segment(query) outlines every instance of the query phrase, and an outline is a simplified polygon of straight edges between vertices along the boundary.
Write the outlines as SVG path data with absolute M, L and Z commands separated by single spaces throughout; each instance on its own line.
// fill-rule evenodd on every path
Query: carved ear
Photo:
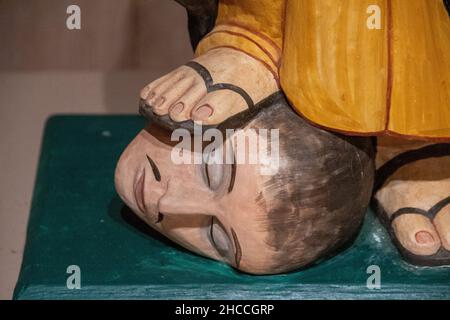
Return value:
M 174 0 L 186 8 L 188 15 L 188 26 L 191 40 L 191 44 L 194 50 L 197 46 L 199 42 L 205 35 L 211 31 L 214 26 L 217 15 L 218 7 L 218 0 Z

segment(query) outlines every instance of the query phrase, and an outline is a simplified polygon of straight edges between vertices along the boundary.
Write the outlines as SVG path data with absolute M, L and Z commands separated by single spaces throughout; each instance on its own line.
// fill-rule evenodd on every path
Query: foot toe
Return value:
M 163 80 L 158 82 L 155 86 L 152 86 L 147 95 L 146 102 L 148 105 L 153 107 L 156 105 L 160 105 L 164 103 L 166 99 L 163 94 L 169 89 L 176 83 L 180 82 L 184 77 L 184 73 L 176 71 L 166 76 Z
M 189 91 L 193 84 L 193 79 L 189 77 L 185 77 L 174 83 L 165 91 L 158 97 L 160 98 L 155 100 L 152 106 L 155 113 L 159 115 L 164 115 L 169 113 L 169 108 L 178 100 L 183 96 L 189 94 Z
M 140 90 L 140 98 L 144 100 L 150 99 L 155 93 L 152 91 L 157 87 L 162 83 L 166 81 L 172 74 L 173 73 L 169 73 L 153 81 Z
M 204 104 L 195 109 L 195 110 L 192 115 L 193 120 L 198 121 L 205 121 L 207 120 L 213 115 L 214 111 L 213 106 L 212 108 L 211 104 Z
M 192 110 L 190 116 L 193 121 L 200 122 L 205 125 L 215 125 L 220 123 L 232 116 L 240 112 L 249 109 L 244 99 L 238 94 L 228 90 L 221 90 L 209 93 L 201 100 L 197 104 Z
M 207 94 L 205 85 L 202 83 L 196 83 L 187 90 L 185 94 L 180 97 L 177 101 L 172 104 L 169 110 L 169 115 L 171 119 L 178 122 L 185 121 L 190 119 L 190 113 L 193 107 Z
M 405 214 L 396 218 L 392 223 L 394 231 L 399 241 L 403 247 L 412 253 L 418 255 L 434 255 L 439 249 L 441 245 L 439 236 L 431 221 L 427 217 L 416 214 Z
M 418 244 L 423 245 L 432 245 L 434 242 L 434 238 L 432 234 L 427 231 L 420 231 L 415 234 L 415 239 Z
M 442 245 L 446 250 L 450 251 L 450 204 L 449 204 L 440 211 L 436 216 L 433 222 L 439 235 Z

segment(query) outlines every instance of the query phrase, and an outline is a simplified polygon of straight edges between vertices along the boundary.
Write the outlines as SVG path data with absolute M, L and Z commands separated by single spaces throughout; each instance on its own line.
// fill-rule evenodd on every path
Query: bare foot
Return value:
M 162 116 L 168 114 L 172 120 L 179 122 L 188 120 L 199 121 L 206 125 L 213 125 L 218 124 L 232 116 L 248 109 L 278 90 L 278 84 L 273 73 L 261 62 L 240 51 L 228 48 L 219 48 L 210 51 L 189 63 L 154 81 L 141 90 L 140 96 L 152 109 L 155 114 Z
M 450 265 L 450 157 L 444 154 L 450 155 L 450 144 L 418 145 L 409 150 L 396 149 L 391 145 L 381 143 L 378 148 L 377 162 L 380 167 L 377 172 L 381 175 L 386 168 L 395 168 L 385 180 L 377 191 L 375 197 L 382 209 L 380 214 L 385 216 L 387 223 L 387 228 L 391 230 L 401 248 L 400 250 L 413 264 L 428 265 Z

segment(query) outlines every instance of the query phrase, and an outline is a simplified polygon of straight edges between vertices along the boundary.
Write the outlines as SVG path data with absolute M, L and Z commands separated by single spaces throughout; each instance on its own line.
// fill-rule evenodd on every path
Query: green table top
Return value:
M 225 265 L 190 253 L 162 237 L 142 223 L 126 208 L 115 193 L 113 179 L 115 165 L 122 151 L 144 125 L 144 120 L 137 116 L 56 116 L 49 119 L 45 131 L 28 229 L 27 239 L 22 268 L 15 292 L 14 299 L 121 299 L 136 298 L 159 299 L 238 299 L 242 298 L 255 299 L 336 299 L 375 298 L 450 299 L 450 268 L 417 268 L 402 261 L 386 233 L 372 213 L 368 212 L 363 228 L 353 245 L 336 256 L 308 269 L 277 276 L 253 276 L 240 273 Z M 66 271 L 69 265 L 78 265 L 81 271 L 81 289 L 67 289 L 66 282 L 69 275 Z M 381 273 L 381 289 L 368 289 L 366 285 L 368 277 L 367 268 L 372 265 L 379 265 Z

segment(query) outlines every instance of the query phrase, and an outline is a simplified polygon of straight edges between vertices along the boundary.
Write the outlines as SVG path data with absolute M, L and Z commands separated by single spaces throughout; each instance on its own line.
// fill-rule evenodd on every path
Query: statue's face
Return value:
M 269 273 L 275 254 L 275 249 L 266 244 L 268 225 L 265 197 L 261 190 L 268 177 L 260 174 L 259 165 L 243 164 L 208 165 L 204 164 L 175 164 L 171 158 L 173 146 L 167 143 L 168 137 L 156 127 L 150 127 L 139 133 L 126 149 L 119 161 L 116 172 L 116 189 L 126 204 L 142 219 L 159 232 L 188 249 L 200 254 L 229 264 L 241 270 L 253 273 Z

